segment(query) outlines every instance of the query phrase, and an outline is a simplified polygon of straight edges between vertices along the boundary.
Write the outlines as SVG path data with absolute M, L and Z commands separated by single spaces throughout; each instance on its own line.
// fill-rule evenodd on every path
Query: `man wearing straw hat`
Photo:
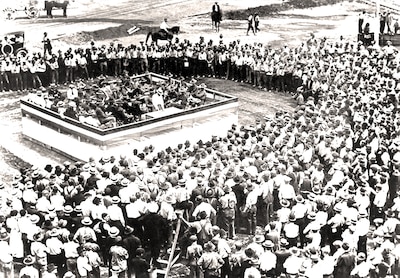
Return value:
M 109 252 L 111 257 L 110 266 L 111 277 L 126 277 L 127 275 L 128 263 L 129 253 L 128 252 L 125 248 L 121 246 L 121 242 L 122 238 L 118 235 L 116 239 L 117 242 L 111 247 Z
M 198 261 L 198 265 L 199 265 L 204 274 L 204 278 L 219 278 L 221 274 L 221 268 L 224 263 L 224 261 L 220 255 L 215 250 L 216 248 L 214 244 L 210 242 L 207 242 L 204 246 L 204 252 Z
M 28 255 L 23 261 L 24 267 L 20 270 L 19 275 L 19 277 L 24 277 L 24 275 L 28 275 L 31 278 L 39 278 L 39 271 L 32 265 L 35 263 L 35 259 L 30 255 Z
M 92 227 L 91 229 L 92 221 L 89 217 L 84 217 L 81 221 L 82 227 L 79 228 L 76 232 L 74 236 L 74 240 L 77 240 L 82 244 L 87 242 L 90 241 L 96 242 L 97 239 L 95 231 L 94 231 Z

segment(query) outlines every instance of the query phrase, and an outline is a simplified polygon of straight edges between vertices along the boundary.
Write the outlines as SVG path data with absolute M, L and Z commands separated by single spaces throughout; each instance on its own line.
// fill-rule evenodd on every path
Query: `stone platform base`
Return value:
M 168 108 L 163 111 L 148 113 L 143 121 L 107 129 L 100 129 L 80 122 L 70 118 L 63 118 L 58 114 L 21 98 L 20 104 L 22 115 L 22 133 L 25 138 L 57 152 L 73 160 L 88 161 L 90 157 L 98 159 L 106 155 L 118 156 L 122 154 L 127 155 L 131 154 L 134 149 L 142 150 L 145 146 L 153 145 L 157 151 L 169 147 L 175 148 L 179 144 L 188 140 L 192 143 L 199 140 L 208 141 L 214 135 L 223 137 L 234 123 L 238 123 L 238 102 L 237 98 L 212 90 L 207 89 L 207 98 L 212 100 L 210 104 L 186 110 L 175 108 Z

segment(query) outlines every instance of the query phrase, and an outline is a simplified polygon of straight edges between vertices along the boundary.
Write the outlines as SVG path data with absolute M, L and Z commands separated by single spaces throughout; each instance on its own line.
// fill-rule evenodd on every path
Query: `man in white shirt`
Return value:
M 167 22 L 169 20 L 166 18 L 165 17 L 163 21 L 160 25 L 160 32 L 164 32 L 167 36 L 167 34 L 171 34 L 169 30 L 170 28 L 170 27 Z
M 277 260 L 277 256 L 273 253 L 274 243 L 270 240 L 265 240 L 267 241 L 263 242 L 264 252 L 261 254 L 260 259 L 260 267 L 261 273 L 266 275 L 268 277 L 272 277 L 275 275 L 275 271 Z
M 76 99 L 77 97 L 78 99 L 78 91 L 76 87 L 74 86 L 76 85 L 71 84 L 70 83 L 69 88 L 67 91 L 67 96 L 68 100 L 72 101 Z

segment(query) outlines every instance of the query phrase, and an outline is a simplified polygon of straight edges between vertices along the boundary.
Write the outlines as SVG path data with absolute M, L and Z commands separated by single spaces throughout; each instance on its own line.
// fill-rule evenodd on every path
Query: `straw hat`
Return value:
M 34 224 L 37 224 L 40 220 L 40 219 L 39 215 L 35 214 L 34 214 L 29 217 L 31 222 Z
M 85 217 L 81 220 L 81 224 L 87 226 L 89 226 L 93 223 L 91 219 L 89 218 L 91 217 Z
M 266 248 L 272 248 L 274 247 L 274 243 L 270 240 L 265 240 L 267 241 L 263 242 L 262 246 Z
M 120 199 L 118 196 L 113 196 L 111 200 L 113 204 L 116 204 L 120 203 L 121 200 Z
M 281 206 L 285 208 L 291 207 L 290 206 L 290 202 L 289 201 L 285 199 L 281 199 L 280 202 Z
M 30 266 L 28 265 L 33 265 L 35 261 L 33 257 L 34 256 L 28 255 L 27 256 L 23 261 L 24 265 Z
M 116 227 L 114 226 L 110 228 L 108 232 L 108 235 L 112 238 L 116 238 L 119 234 L 119 229 Z

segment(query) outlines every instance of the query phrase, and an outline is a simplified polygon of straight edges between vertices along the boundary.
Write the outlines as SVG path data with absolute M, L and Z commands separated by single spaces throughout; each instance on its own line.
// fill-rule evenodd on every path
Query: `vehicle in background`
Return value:
M 0 37 L 0 56 L 6 56 L 13 55 L 18 57 L 19 56 L 23 56 L 27 54 L 27 51 L 24 46 L 25 44 L 25 35 L 23 31 L 16 31 L 18 32 L 13 32 L 7 33 Z
M 67 15 L 67 8 L 69 4 L 69 0 L 14 0 L 12 1 L 0 1 L 0 10 L 4 19 L 9 20 L 13 20 L 17 17 L 22 17 L 21 13 L 23 13 L 30 19 L 34 19 L 40 17 L 40 11 L 45 10 L 47 17 L 52 17 L 52 9 L 63 9 L 63 16 L 66 17 Z

